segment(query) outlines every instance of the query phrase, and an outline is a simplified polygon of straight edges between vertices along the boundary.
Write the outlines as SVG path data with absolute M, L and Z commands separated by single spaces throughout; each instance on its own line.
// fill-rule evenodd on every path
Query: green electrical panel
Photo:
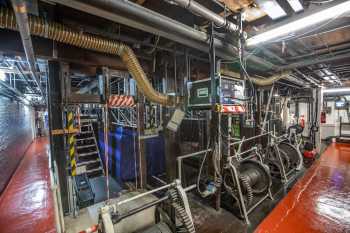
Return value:
M 196 81 L 190 82 L 188 84 L 188 106 L 191 107 L 206 108 L 210 108 L 211 104 L 211 80 L 209 79 L 205 79 L 203 80 Z
M 204 79 L 197 81 L 189 82 L 187 86 L 188 90 L 188 107 L 193 108 L 209 109 L 211 106 L 211 79 Z M 242 81 L 230 78 L 222 77 L 221 80 L 221 84 L 219 78 L 216 79 L 216 83 L 217 89 L 216 95 L 217 103 L 226 104 L 228 105 L 233 104 L 237 104 L 237 99 L 243 99 L 243 85 Z M 218 93 L 220 93 L 220 98 L 218 94 Z

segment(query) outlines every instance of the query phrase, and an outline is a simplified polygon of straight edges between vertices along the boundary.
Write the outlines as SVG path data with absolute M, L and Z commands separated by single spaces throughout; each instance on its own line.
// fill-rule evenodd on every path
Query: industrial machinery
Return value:
M 265 154 L 264 163 L 269 166 L 271 175 L 274 177 L 281 179 L 282 183 L 287 184 L 291 181 L 295 174 L 295 172 L 301 169 L 303 165 L 303 158 L 300 152 L 299 148 L 289 142 L 285 137 L 285 135 L 280 137 L 276 137 L 272 136 L 272 140 L 266 149 Z
M 107 204 L 100 208 L 99 215 L 99 225 L 98 223 L 99 232 L 108 233 L 113 233 L 117 232 L 124 233 L 138 232 L 147 233 L 181 233 L 179 232 L 195 233 L 195 229 L 186 193 L 179 180 L 175 180 L 174 182 L 144 193 L 139 194 L 130 198 L 115 202 L 112 200 Z M 134 208 L 129 208 L 135 203 L 142 199 L 142 198 L 165 190 L 161 196 Z M 140 225 L 138 219 L 143 218 L 145 223 L 144 225 Z M 175 216 L 169 215 L 167 210 L 175 211 Z M 127 227 L 123 229 L 123 224 L 127 225 Z M 150 221 L 145 221 L 146 217 Z M 122 222 L 127 220 L 127 223 Z
M 272 182 L 270 174 L 269 167 L 263 163 L 263 159 L 258 146 L 255 146 L 245 151 L 241 151 L 243 142 L 247 142 L 262 136 L 258 136 L 241 140 L 240 142 L 232 143 L 232 145 L 239 144 L 238 150 L 234 154 L 233 156 L 228 157 L 228 160 L 225 166 L 224 177 L 223 183 L 226 191 L 225 205 L 227 205 L 227 200 L 233 200 L 233 202 L 229 202 L 233 206 L 237 203 L 239 208 L 241 217 L 245 219 L 246 223 L 249 224 L 249 220 L 248 215 L 267 198 L 273 199 L 270 189 Z

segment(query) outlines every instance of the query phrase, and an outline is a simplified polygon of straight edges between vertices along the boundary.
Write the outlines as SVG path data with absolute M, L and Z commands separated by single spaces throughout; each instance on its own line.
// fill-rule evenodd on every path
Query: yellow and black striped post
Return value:
M 73 133 L 72 132 L 74 129 L 74 123 L 73 112 L 68 112 L 68 134 L 69 150 L 69 154 L 71 169 L 71 174 L 72 176 L 76 176 L 76 167 L 75 150 L 75 137 Z

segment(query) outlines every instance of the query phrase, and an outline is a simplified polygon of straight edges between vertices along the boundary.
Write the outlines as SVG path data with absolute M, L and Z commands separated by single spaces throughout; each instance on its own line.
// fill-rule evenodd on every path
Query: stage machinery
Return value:
M 281 179 L 282 183 L 287 185 L 295 178 L 296 172 L 302 169 L 303 165 L 303 157 L 300 151 L 300 141 L 295 139 L 297 138 L 289 135 L 295 130 L 290 130 L 288 134 L 277 137 L 271 133 L 271 139 L 269 143 L 264 152 L 264 163 L 268 165 L 272 176 Z
M 233 155 L 228 157 L 227 160 L 224 171 L 224 175 L 223 184 L 225 188 L 224 205 L 231 209 L 237 206 L 239 209 L 241 217 L 243 217 L 247 224 L 249 224 L 249 220 L 248 215 L 259 205 L 268 198 L 273 199 L 270 189 L 272 182 L 269 167 L 263 163 L 263 156 L 261 153 L 261 146 L 256 145 L 247 150 L 242 151 L 242 144 L 267 135 L 268 133 L 246 139 L 244 138 L 240 141 L 230 143 L 230 146 L 238 145 L 238 149 L 234 151 Z
M 125 231 L 145 233 L 177 233 L 182 232 L 191 233 L 195 233 L 195 229 L 185 189 L 183 189 L 179 180 L 175 180 L 173 183 L 165 185 L 147 192 L 139 194 L 130 198 L 116 202 L 111 201 L 107 204 L 99 209 L 99 219 L 98 230 L 102 233 L 126 233 Z M 145 197 L 160 192 L 164 193 L 159 197 L 155 199 L 135 208 L 130 208 L 133 202 L 140 200 Z M 152 225 L 146 224 L 135 229 L 130 230 L 130 225 L 136 225 L 140 222 L 138 218 L 151 218 Z M 121 227 L 122 223 L 125 219 L 129 219 L 127 229 Z M 171 217 L 168 213 L 169 209 L 175 213 L 175 215 Z M 123 207 L 129 206 L 128 211 L 122 211 Z

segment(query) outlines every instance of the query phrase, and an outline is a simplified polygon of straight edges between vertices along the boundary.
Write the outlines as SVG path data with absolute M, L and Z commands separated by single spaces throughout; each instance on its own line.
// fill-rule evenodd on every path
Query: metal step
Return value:
M 78 136 L 82 134 L 90 134 L 94 131 L 81 131 L 78 135 Z
M 94 144 L 89 144 L 91 145 L 87 145 L 77 146 L 77 149 L 83 149 L 91 147 L 96 147 L 96 145 Z
M 92 160 L 83 162 L 79 162 L 78 161 L 77 166 L 84 166 L 96 163 L 99 163 L 99 161 L 97 158 L 96 160 Z
M 99 171 L 103 172 L 103 169 L 100 167 L 97 168 L 88 170 L 87 169 L 86 173 L 91 173 Z
M 81 157 L 93 155 L 95 154 L 98 155 L 98 152 L 96 151 L 92 151 L 94 152 L 80 153 L 76 154 L 78 155 L 78 158 Z
M 90 138 L 94 139 L 94 136 L 93 135 L 85 134 L 79 134 L 81 135 L 77 135 L 77 139 L 83 139 Z
M 90 123 L 91 121 L 91 119 L 80 119 L 80 122 L 83 123 Z
M 90 140 L 93 140 L 95 138 L 93 137 L 86 137 L 88 138 L 84 138 L 76 139 L 76 141 Z

